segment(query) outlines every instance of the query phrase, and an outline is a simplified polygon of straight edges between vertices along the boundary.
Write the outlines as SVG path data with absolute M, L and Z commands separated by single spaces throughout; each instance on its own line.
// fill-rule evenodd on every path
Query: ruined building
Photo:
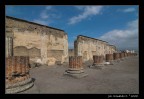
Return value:
M 35 23 L 24 20 L 6 16 L 5 22 L 6 26 L 6 57 L 11 56 L 28 56 L 30 57 L 30 61 L 35 62 L 40 62 L 38 63 L 46 64 L 50 65 L 55 64 L 56 61 L 58 61 L 62 63 L 67 59 L 68 55 L 68 40 L 67 35 L 63 30 Z
M 93 55 L 103 55 L 105 58 L 105 54 L 114 54 L 112 53 L 116 52 L 116 47 L 113 45 L 109 45 L 108 42 L 93 38 L 81 35 L 77 36 L 77 38 L 74 43 L 74 50 L 75 56 L 83 56 L 83 61 L 93 60 Z

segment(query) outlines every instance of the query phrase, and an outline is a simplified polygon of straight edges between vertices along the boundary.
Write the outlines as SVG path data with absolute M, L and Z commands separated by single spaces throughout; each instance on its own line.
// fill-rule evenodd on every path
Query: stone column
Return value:
M 65 35 L 64 40 L 64 56 L 67 57 L 68 55 L 68 44 L 67 35 Z
M 127 53 L 125 51 L 124 55 L 125 53 L 125 58 L 127 58 Z
M 30 71 L 29 66 L 29 56 L 27 56 L 26 59 L 26 73 L 30 74 L 29 73 L 29 69 Z
M 12 73 L 11 63 L 12 65 L 11 59 L 12 58 L 8 57 L 6 59 L 6 79 L 11 80 L 12 76 L 11 71 Z
M 44 34 L 42 34 L 41 39 L 41 58 L 42 64 L 49 64 L 47 63 L 48 59 L 46 58 L 48 58 L 47 53 L 47 49 L 48 51 L 47 46 L 47 36 Z
M 6 57 L 8 57 L 8 47 L 9 49 L 8 44 L 8 37 L 6 37 L 6 44 L 5 42 L 6 48 Z
M 124 53 L 120 52 L 122 53 L 119 53 L 119 57 L 121 61 L 125 60 L 123 59 L 124 57 Z
M 26 67 L 27 63 L 28 64 L 25 56 L 11 56 L 7 58 L 6 59 L 6 79 L 5 77 L 6 81 L 6 93 L 17 93 L 25 90 L 33 86 L 34 83 L 33 82 L 32 78 L 30 78 L 29 71 L 27 73 L 26 70 L 27 65 Z
M 17 62 L 16 67 L 16 71 L 19 76 L 22 72 L 21 64 L 21 60 L 20 56 L 17 56 L 17 61 L 16 59 Z M 15 57 L 16 57 L 16 56 L 15 55 Z
M 113 63 L 113 54 L 107 54 L 105 55 L 106 59 L 106 65 L 113 65 L 112 61 Z
M 92 66 L 89 67 L 92 68 L 102 69 L 102 68 L 104 65 L 104 56 L 103 55 L 97 56 L 99 55 L 93 55 L 93 61 L 94 61 Z
M 119 55 L 119 53 L 113 53 L 113 58 L 115 62 L 120 62 Z
M 125 56 L 124 52 L 123 51 L 122 56 L 124 60 Z
M 124 59 L 126 57 L 125 54 L 125 52 L 123 52 Z
M 13 56 L 13 38 L 11 36 L 11 56 Z
M 26 73 L 26 57 L 22 56 L 21 55 L 21 60 L 22 64 L 21 65 L 22 71 L 21 75 L 25 75 Z
M 89 57 L 89 59 L 87 60 L 92 60 L 93 56 L 92 52 L 91 48 L 92 50 L 92 45 L 90 41 L 89 43 L 89 47 L 88 51 L 89 55 L 88 53 Z
M 16 63 L 17 65 L 16 61 L 16 57 L 11 57 L 11 63 L 12 61 L 11 66 L 12 72 L 12 76 L 15 76 L 16 70 Z
M 81 78 L 86 76 L 89 75 L 85 73 L 84 70 L 82 63 L 82 56 L 70 56 L 69 59 L 69 66 L 68 70 L 66 70 L 64 74 L 67 75 L 68 75 L 75 78 Z
M 9 43 L 8 47 L 9 45 L 8 50 L 9 50 L 8 53 L 9 56 L 12 56 L 11 51 L 12 53 L 12 44 L 11 37 L 8 37 L 8 45 Z
M 10 55 L 10 41 L 8 36 L 7 40 L 8 38 L 8 58 Z
M 131 53 L 130 52 L 127 53 L 128 55 L 129 58 L 131 55 Z

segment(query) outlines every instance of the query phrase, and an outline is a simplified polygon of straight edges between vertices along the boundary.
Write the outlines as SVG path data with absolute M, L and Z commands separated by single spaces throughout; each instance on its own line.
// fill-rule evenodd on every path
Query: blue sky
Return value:
M 138 30 L 139 11 L 139 6 L 135 5 L 110 5 L 104 6 L 106 5 L 100 6 L 101 5 L 89 6 L 90 5 L 84 6 L 67 5 L 63 6 L 61 5 L 53 6 L 49 5 L 45 6 L 44 5 L 40 6 L 20 5 L 13 6 L 15 5 L 9 6 L 11 5 L 7 6 L 6 7 L 6 15 L 38 23 L 46 25 L 64 30 L 68 35 L 69 48 L 73 48 L 73 43 L 77 36 L 79 35 L 83 35 L 99 39 L 104 40 L 114 45 L 119 49 L 131 49 L 138 50 L 138 33 L 139 35 Z

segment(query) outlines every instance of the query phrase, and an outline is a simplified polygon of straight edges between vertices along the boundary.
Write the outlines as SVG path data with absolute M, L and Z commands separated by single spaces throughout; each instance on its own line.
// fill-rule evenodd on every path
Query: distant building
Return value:
M 93 38 L 81 35 L 80 35 L 78 36 L 77 37 L 77 38 L 74 43 L 74 47 L 75 55 L 78 56 L 83 56 L 83 61 L 93 60 L 91 59 L 93 59 L 93 55 L 101 55 L 105 56 L 105 54 L 114 54 L 112 53 L 116 52 L 116 47 L 113 45 L 108 44 L 108 42 Z

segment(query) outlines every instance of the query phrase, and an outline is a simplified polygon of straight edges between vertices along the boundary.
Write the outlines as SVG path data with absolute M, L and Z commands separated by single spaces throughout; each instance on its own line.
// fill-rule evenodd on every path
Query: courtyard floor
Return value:
M 93 69 L 88 67 L 88 65 L 91 65 L 91 63 L 88 63 L 84 64 L 84 71 L 89 75 L 83 78 L 77 79 L 67 76 L 65 76 L 63 75 L 68 68 L 68 63 L 63 64 L 65 65 L 46 66 L 42 66 L 35 68 L 31 69 L 30 72 L 31 77 L 34 78 L 34 86 L 31 88 L 27 90 L 20 93 L 21 94 L 138 94 L 139 92 L 139 56 L 130 56 L 132 57 L 128 57 L 123 61 L 118 62 L 120 63 L 114 63 L 114 65 L 107 65 L 102 69 Z

